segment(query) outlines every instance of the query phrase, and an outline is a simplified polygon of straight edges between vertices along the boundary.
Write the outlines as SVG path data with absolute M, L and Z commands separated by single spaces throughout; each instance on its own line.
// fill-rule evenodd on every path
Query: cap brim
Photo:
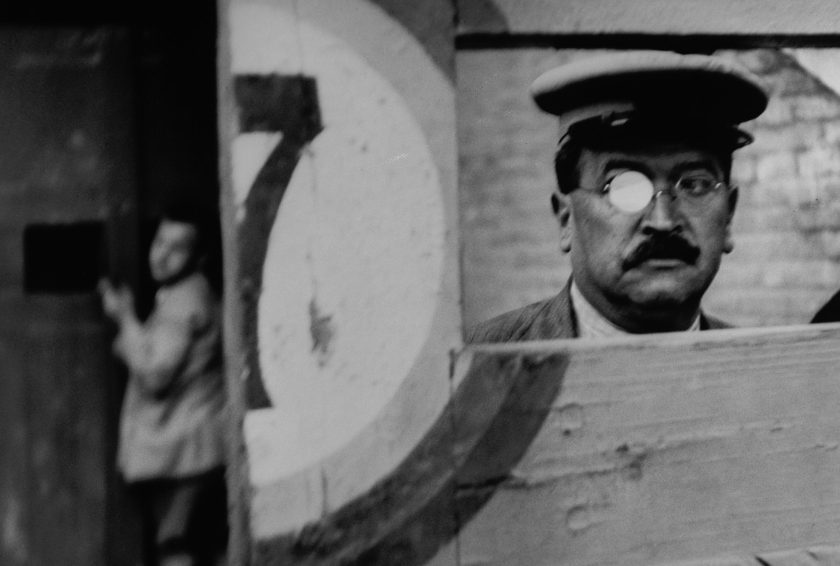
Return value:
M 746 70 L 727 60 L 701 55 L 684 55 L 661 51 L 617 53 L 578 61 L 553 69 L 543 74 L 532 84 L 531 93 L 538 106 L 549 114 L 562 115 L 589 106 L 596 106 L 606 101 L 627 100 L 638 111 L 701 117 L 713 117 L 723 123 L 736 124 L 755 118 L 767 107 L 768 97 L 759 79 Z

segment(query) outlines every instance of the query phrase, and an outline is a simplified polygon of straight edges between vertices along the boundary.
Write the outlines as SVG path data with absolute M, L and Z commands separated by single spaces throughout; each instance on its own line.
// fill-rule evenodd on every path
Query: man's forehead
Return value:
M 693 167 L 703 167 L 719 170 L 724 169 L 719 154 L 706 148 L 691 145 L 687 143 L 669 142 L 645 146 L 635 147 L 600 149 L 582 148 L 580 165 L 582 169 L 588 165 L 597 169 L 628 166 L 636 164 L 658 169 L 663 168 L 667 169 Z

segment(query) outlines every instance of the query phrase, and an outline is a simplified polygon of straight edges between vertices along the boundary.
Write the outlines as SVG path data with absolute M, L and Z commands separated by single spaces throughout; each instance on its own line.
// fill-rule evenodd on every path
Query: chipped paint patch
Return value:
M 317 356 L 319 366 L 323 367 L 327 362 L 331 353 L 331 345 L 334 333 L 331 315 L 322 315 L 314 298 L 309 302 L 310 328 L 310 334 L 312 338 L 312 351 Z
M 583 427 L 584 423 L 584 418 L 583 407 L 577 403 L 571 403 L 563 406 L 559 410 L 559 426 L 563 436 L 568 436 Z

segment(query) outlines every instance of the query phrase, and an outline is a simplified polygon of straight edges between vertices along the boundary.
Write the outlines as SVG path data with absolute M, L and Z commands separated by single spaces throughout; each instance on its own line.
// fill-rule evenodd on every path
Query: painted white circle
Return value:
M 268 244 L 259 309 L 258 336 L 262 377 L 272 402 L 282 453 L 293 457 L 272 466 L 273 473 L 286 474 L 306 467 L 346 444 L 377 416 L 403 382 L 426 342 L 439 299 L 445 243 L 444 208 L 436 166 L 421 129 L 395 89 L 351 49 L 322 31 L 302 24 L 298 33 L 305 34 L 307 73 L 315 75 L 324 128 L 299 161 L 283 199 Z

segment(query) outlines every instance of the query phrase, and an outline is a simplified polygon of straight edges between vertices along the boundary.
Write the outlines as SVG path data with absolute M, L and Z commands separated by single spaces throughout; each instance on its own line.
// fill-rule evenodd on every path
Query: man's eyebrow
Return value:
M 699 159 L 697 160 L 691 161 L 679 164 L 675 169 L 679 171 L 684 171 L 694 169 L 704 169 L 715 172 L 720 172 L 721 168 L 713 159 Z
M 647 174 L 651 172 L 643 160 L 639 160 L 627 158 L 610 158 L 604 165 L 604 171 L 607 171 L 615 169 L 628 169 Z
M 649 174 L 650 170 L 644 160 L 639 160 L 628 158 L 619 157 L 609 159 L 604 165 L 604 170 L 619 169 L 630 169 L 638 171 L 642 173 Z M 674 169 L 678 171 L 682 171 L 694 169 L 705 169 L 716 172 L 722 169 L 713 159 L 701 158 L 677 164 Z

